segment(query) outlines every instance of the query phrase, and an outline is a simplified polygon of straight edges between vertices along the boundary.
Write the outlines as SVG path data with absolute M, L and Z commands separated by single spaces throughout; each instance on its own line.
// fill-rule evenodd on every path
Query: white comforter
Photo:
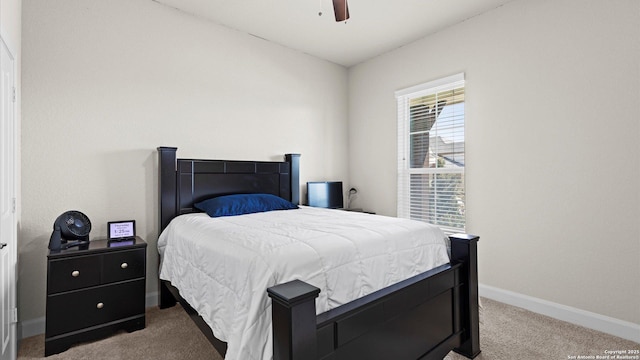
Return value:
M 160 278 L 171 282 L 209 325 L 216 337 L 228 343 L 227 360 L 255 360 L 272 358 L 271 307 L 266 291 L 268 287 L 296 279 L 304 280 L 322 290 L 316 302 L 317 313 L 321 313 L 427 270 L 449 262 L 445 241 L 446 237 L 439 228 L 421 222 L 345 211 L 302 207 L 296 210 L 277 211 L 229 217 L 211 218 L 204 213 L 184 215 L 174 218 L 157 241 L 161 257 Z

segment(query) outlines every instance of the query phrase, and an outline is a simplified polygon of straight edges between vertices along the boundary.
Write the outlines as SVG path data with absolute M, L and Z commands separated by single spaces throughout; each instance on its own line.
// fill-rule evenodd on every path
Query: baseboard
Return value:
M 157 292 L 148 293 L 146 294 L 145 305 L 147 308 L 150 307 L 157 306 L 159 303 L 158 298 L 159 300 L 159 292 L 155 291 Z
M 41 317 L 39 318 L 22 321 L 19 321 L 17 325 L 17 334 L 18 340 L 45 333 L 45 329 L 46 317 Z
M 484 297 L 518 307 L 557 319 L 605 333 L 636 342 L 640 343 L 640 325 L 614 318 L 556 303 L 544 300 L 526 295 L 501 289 L 486 285 L 479 284 L 479 292 L 480 296 Z
M 17 334 L 18 340 L 45 333 L 46 317 L 39 317 L 41 318 L 32 319 L 18 322 L 17 330 Z M 145 305 L 147 308 L 150 307 L 157 306 L 159 293 L 157 292 L 153 292 L 151 293 L 147 293 L 145 299 Z

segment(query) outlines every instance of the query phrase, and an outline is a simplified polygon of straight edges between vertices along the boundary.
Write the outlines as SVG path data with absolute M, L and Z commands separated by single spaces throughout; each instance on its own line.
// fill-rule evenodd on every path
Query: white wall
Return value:
M 109 220 L 136 219 L 139 233 L 149 242 L 147 292 L 156 292 L 157 270 L 157 146 L 178 146 L 178 157 L 269 160 L 280 159 L 287 152 L 301 152 L 301 182 L 328 177 L 347 181 L 347 72 L 345 68 L 187 15 L 149 0 L 63 0 L 49 1 L 25 0 L 23 6 L 23 92 L 22 181 L 23 197 L 22 224 L 19 236 L 20 277 L 19 292 L 20 317 L 23 322 L 41 318 L 45 312 L 46 259 L 48 241 L 55 218 L 65 210 L 76 209 L 88 214 L 93 224 L 92 237 L 106 237 L 106 225 Z
M 466 73 L 466 127 L 467 231 L 480 235 L 479 252 L 480 281 L 484 284 L 634 323 L 640 324 L 640 220 L 640 2 L 633 0 L 517 0 L 401 48 L 351 68 L 349 72 L 349 159 L 351 184 L 359 189 L 359 198 L 354 205 L 389 215 L 396 214 L 396 108 L 393 91 L 460 72 Z

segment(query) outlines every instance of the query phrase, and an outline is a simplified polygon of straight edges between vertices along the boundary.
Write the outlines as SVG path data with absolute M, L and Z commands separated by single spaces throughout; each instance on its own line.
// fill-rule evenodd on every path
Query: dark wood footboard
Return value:
M 274 343 L 274 360 L 408 359 L 441 359 L 452 350 L 472 359 L 480 353 L 477 278 L 477 236 L 467 235 L 450 236 L 452 245 L 452 260 L 450 264 L 444 265 L 319 315 L 315 315 L 315 301 L 320 289 L 298 280 L 272 287 L 267 290 L 272 300 Z

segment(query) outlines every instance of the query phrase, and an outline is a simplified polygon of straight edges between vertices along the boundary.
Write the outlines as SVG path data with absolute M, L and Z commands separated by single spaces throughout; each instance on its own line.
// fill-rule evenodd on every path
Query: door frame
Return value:
M 9 279 L 9 294 L 8 298 L 9 304 L 9 342 L 3 354 L 3 339 L 0 339 L 0 360 L 8 359 L 12 360 L 17 357 L 17 250 L 17 198 L 18 150 L 17 105 L 18 101 L 17 96 L 17 70 L 16 59 L 8 45 L 0 33 L 0 52 L 6 52 L 11 61 L 11 83 L 9 96 L 14 98 L 9 101 L 9 106 L 13 108 L 10 112 L 9 126 L 10 136 L 12 139 L 11 153 L 9 161 L 12 162 L 11 167 L 11 185 L 9 197 L 11 204 L 11 215 L 10 224 L 12 231 L 9 239 L 6 241 L 8 245 L 3 251 L 9 251 L 8 255 L 10 264 L 8 277 Z M 0 98 L 4 96 L 0 86 Z

